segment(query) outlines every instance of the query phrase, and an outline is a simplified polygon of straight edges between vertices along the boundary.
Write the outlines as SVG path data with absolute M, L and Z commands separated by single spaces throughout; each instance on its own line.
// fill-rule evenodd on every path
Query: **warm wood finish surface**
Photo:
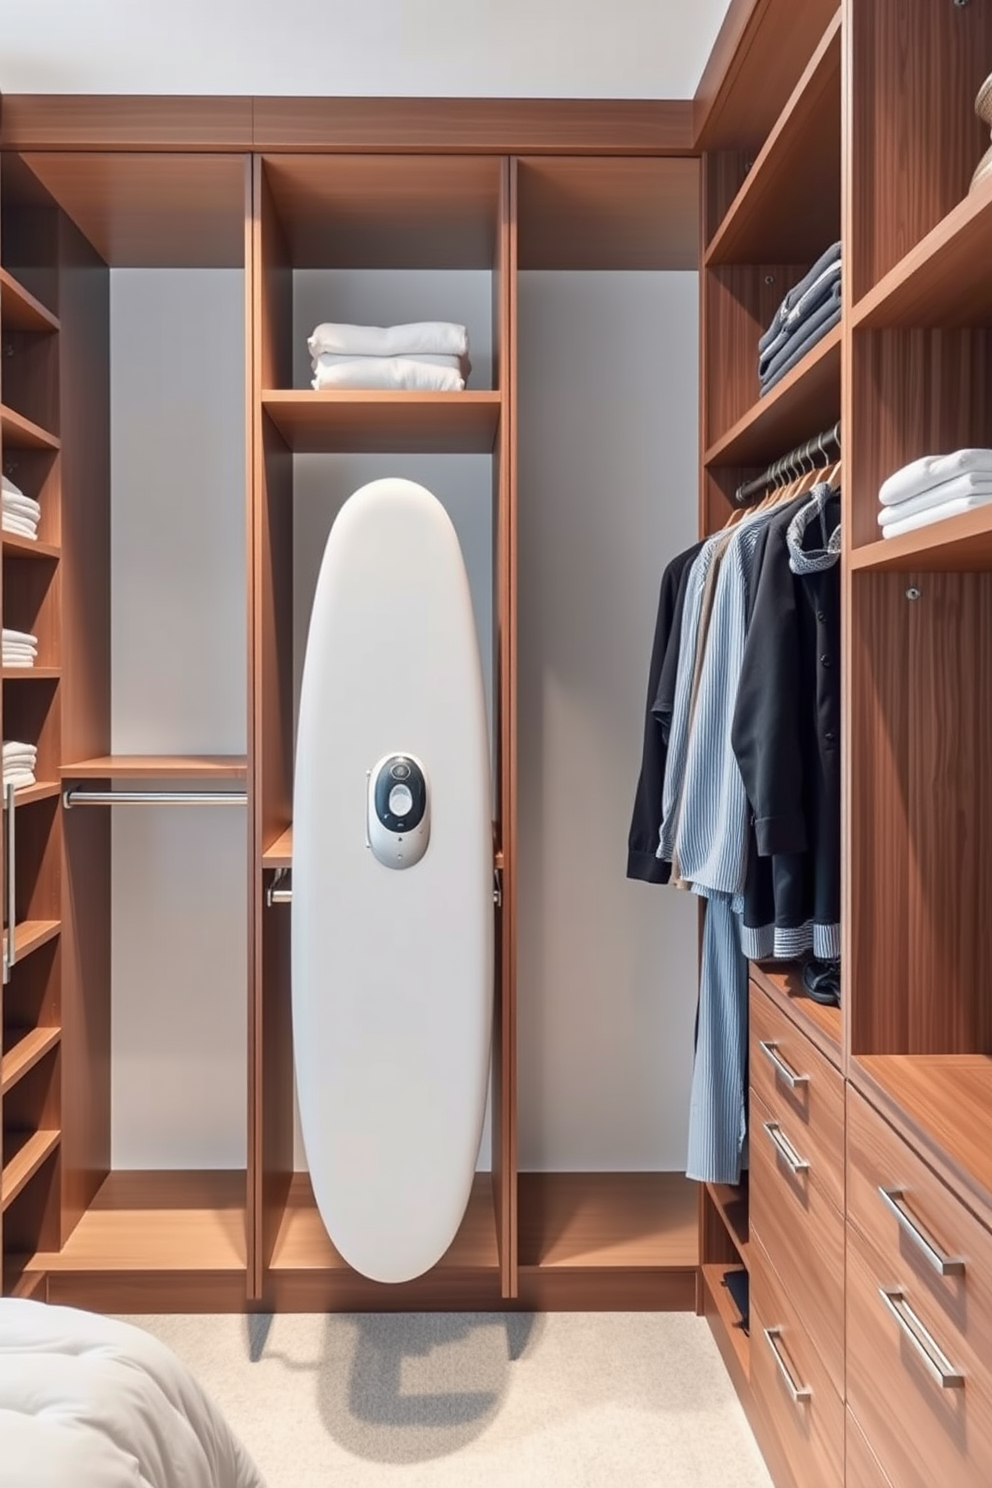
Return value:
M 782 257 L 813 260 L 840 236 L 841 89 L 841 16 L 838 10 L 826 32 L 705 253 L 708 264 L 743 262 L 760 263 Z
M 785 1014 L 831 1063 L 840 1068 L 842 1064 L 842 1016 L 840 1008 L 821 1004 L 810 998 L 803 987 L 799 968 L 785 963 L 750 963 L 749 972 L 750 980 Z
M 768 395 L 753 404 L 728 431 L 706 449 L 706 465 L 762 465 L 829 426 L 838 418 L 840 411 L 840 327 L 836 327 L 812 349 L 806 358 L 777 384 Z M 755 340 L 754 361 L 754 381 L 757 388 L 757 353 Z
M 231 780 L 244 781 L 247 773 L 246 756 L 224 755 L 143 756 L 109 755 L 63 765 L 61 771 L 62 778 L 68 780 L 123 779 L 200 780 Z
M 60 782 L 40 781 L 33 786 L 18 788 L 15 792 L 15 804 L 17 808 L 37 802 L 56 797 L 61 794 L 62 787 Z
M 31 1261 L 31 1269 L 58 1272 L 178 1272 L 223 1271 L 244 1273 L 246 1261 L 245 1234 L 245 1175 L 242 1170 L 207 1171 L 112 1172 L 102 1184 L 87 1211 L 60 1252 L 36 1254 Z
M 85 153 L 26 154 L 25 161 L 108 265 L 116 267 L 241 267 L 244 262 L 244 160 L 238 155 L 187 154 Z
M 856 1419 L 848 1409 L 846 1413 L 846 1469 L 845 1488 L 892 1488 Z
M 58 437 L 17 412 L 11 408 L 0 405 L 0 437 L 4 446 L 9 449 L 57 450 L 61 447 Z
M 844 1403 L 824 1365 L 824 1361 L 802 1324 L 802 1305 L 795 1306 L 781 1286 L 763 1245 L 753 1246 L 749 1295 L 751 1342 L 750 1378 L 755 1394 L 785 1448 L 802 1488 L 842 1488 L 844 1481 Z M 777 1330 L 776 1342 L 792 1374 L 794 1385 L 811 1392 L 808 1400 L 793 1401 L 764 1330 Z
M 364 452 L 393 453 L 491 453 L 499 426 L 501 398 L 499 392 L 466 390 L 462 393 L 346 391 L 298 391 L 266 390 L 261 397 L 264 411 L 293 453 Z
M 837 9 L 836 0 L 806 0 L 799 6 L 788 0 L 732 0 L 694 96 L 694 121 L 697 147 L 710 151 L 735 146 L 759 147 L 775 123 Z
M 0 1175 L 0 1210 L 6 1211 L 59 1145 L 60 1135 L 59 1130 L 40 1129 L 30 1132 L 4 1130 L 3 1139 L 3 1166 Z
M 25 1031 L 4 1029 L 4 1051 L 0 1065 L 0 1098 L 25 1075 L 61 1040 L 61 1030 L 57 1027 L 38 1027 Z
M 264 869 L 292 868 L 293 830 L 291 825 L 264 850 L 262 856 L 262 865 Z
M 520 1267 L 565 1268 L 575 1267 L 646 1268 L 693 1268 L 698 1262 L 698 1197 L 695 1185 L 678 1173 L 520 1173 L 519 1178 Z
M 19 534 L 3 531 L 0 539 L 3 555 L 19 559 L 58 560 L 61 555 L 61 550 L 57 545 L 25 537 Z
M 492 268 L 498 218 L 501 163 L 499 156 L 315 155 L 263 157 L 263 168 L 276 212 L 281 222 L 294 267 L 383 269 L 387 268 L 482 269 Z
M 517 213 L 519 269 L 695 270 L 699 259 L 699 165 L 692 159 L 527 157 L 517 162 L 518 198 Z
M 243 97 L 118 96 L 65 94 L 26 95 L 4 94 L 0 126 L 0 146 L 5 150 L 183 150 L 198 151 L 251 149 L 252 142 L 252 99 Z
M 59 329 L 59 319 L 17 280 L 7 269 L 0 267 L 0 323 L 4 331 L 13 330 L 41 333 L 53 332 Z
M 707 1295 L 704 1301 L 704 1312 L 709 1313 L 711 1307 L 717 1316 L 723 1341 L 729 1346 L 741 1376 L 746 1382 L 750 1377 L 750 1339 L 743 1329 L 742 1320 L 724 1279 L 727 1272 L 739 1270 L 744 1268 L 720 1263 L 703 1264 L 701 1269 L 702 1283 Z
M 5 667 L 0 670 L 0 676 L 5 681 L 19 682 L 34 681 L 49 681 L 58 680 L 61 675 L 61 668 L 50 666 L 37 665 L 30 667 Z
M 47 564 L 13 562 L 7 561 L 3 570 L 3 617 L 5 625 L 36 636 L 38 645 L 38 662 L 43 667 L 59 665 L 61 653 L 61 582 L 57 568 Z
M 693 107 L 688 100 L 653 101 L 541 99 L 257 97 L 253 101 L 254 124 L 253 141 L 256 151 L 284 150 L 522 154 L 637 155 L 689 154 L 693 147 Z
M 709 1197 L 720 1218 L 732 1245 L 744 1263 L 748 1263 L 749 1227 L 749 1209 L 748 1176 L 745 1172 L 739 1185 L 709 1183 L 705 1185 Z
M 932 1330 L 935 1342 L 948 1358 L 948 1363 L 965 1376 L 964 1388 L 943 1388 L 888 1311 L 879 1288 L 900 1288 L 910 1306 L 922 1318 L 925 1310 L 916 1287 L 897 1274 L 851 1228 L 847 1248 L 848 1403 L 886 1473 L 899 1488 L 933 1488 L 934 1484 L 953 1484 L 955 1488 L 985 1488 L 992 1475 L 992 1377 L 988 1370 L 987 1338 L 984 1363 L 962 1348 L 951 1332 Z
M 706 365 L 714 370 L 703 374 L 701 387 L 703 418 L 702 442 L 704 450 L 722 442 L 728 432 L 765 409 L 766 400 L 759 400 L 758 363 L 758 340 L 770 323 L 788 289 L 802 278 L 810 264 L 806 261 L 782 264 L 716 266 L 701 274 L 701 294 L 706 347 Z
M 752 1092 L 757 1092 L 765 1106 L 776 1114 L 794 1147 L 811 1163 L 811 1170 L 826 1197 L 842 1213 L 844 1208 L 844 1083 L 841 1075 L 768 997 L 752 984 L 750 1003 L 749 1077 Z M 761 1045 L 765 1045 L 804 1082 L 791 1089 Z M 764 1133 L 754 1130 L 753 1141 L 764 1145 Z M 766 1229 L 770 1215 L 765 1216 Z
M 988 571 L 992 566 L 992 506 L 983 506 L 888 540 L 881 538 L 853 550 L 851 557 L 851 569 L 881 572 L 892 571 L 910 574 L 922 570 L 945 572 Z
M 60 934 L 61 925 L 59 921 L 33 920 L 23 920 L 16 925 L 14 936 L 15 954 L 18 959 L 25 958 Z M 6 940 L 6 930 L 3 936 Z
M 786 1293 L 792 1301 L 838 1392 L 844 1388 L 844 1217 L 828 1196 L 836 1191 L 836 1175 L 829 1175 L 804 1147 L 806 1137 L 788 1109 L 766 1107 L 751 1087 L 750 1098 L 750 1218 L 752 1242 L 761 1241 Z M 794 1175 L 774 1147 L 764 1125 L 778 1120 L 783 1134 L 801 1157 L 809 1162 L 808 1171 Z M 843 1177 L 843 1151 L 836 1161 Z

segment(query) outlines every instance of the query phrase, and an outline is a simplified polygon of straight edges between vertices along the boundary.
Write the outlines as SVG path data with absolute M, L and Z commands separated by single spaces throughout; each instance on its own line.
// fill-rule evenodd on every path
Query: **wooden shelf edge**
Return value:
M 11 448 L 30 448 L 57 451 L 61 448 L 61 442 L 59 438 L 5 405 L 0 405 L 0 430 L 3 436 L 3 442 Z
M 0 539 L 4 556 L 11 557 L 59 561 L 62 551 L 59 546 L 38 540 L 33 540 L 22 535 L 0 529 Z
M 61 668 L 33 666 L 35 667 L 10 667 L 0 669 L 0 674 L 3 680 L 16 681 L 50 681 L 59 680 L 61 676 Z
M 774 426 L 785 416 L 791 405 L 799 403 L 808 386 L 836 372 L 838 403 L 840 387 L 840 353 L 843 326 L 837 325 L 813 347 L 804 359 L 765 397 L 758 400 L 732 427 L 705 451 L 703 464 L 707 467 L 721 465 L 750 463 L 752 457 L 747 445 L 754 442 L 754 432 L 766 425 Z M 828 417 L 820 419 L 819 428 L 830 421 Z M 754 463 L 762 463 L 760 456 Z
M 145 756 L 121 755 L 96 757 L 61 766 L 60 771 L 62 780 L 76 780 L 114 778 L 167 779 L 197 779 L 208 778 L 245 780 L 247 776 L 247 756 L 205 755 L 179 755 Z
M 33 1133 L 10 1161 L 4 1167 L 0 1176 L 0 1210 L 5 1211 L 23 1190 L 58 1146 L 61 1139 L 61 1133 L 57 1130 L 40 1130 Z
M 14 277 L 7 269 L 0 267 L 0 328 L 46 332 L 59 332 L 60 320 Z M 12 300 L 15 306 L 14 316 L 8 319 L 7 303 Z
M 57 1046 L 61 1039 L 61 1029 L 56 1026 L 35 1028 L 24 1034 L 0 1060 L 0 1096 L 4 1095 L 11 1089 L 53 1049 Z
M 751 961 L 749 965 L 749 976 L 832 1064 L 840 1070 L 843 1066 L 843 1016 L 841 1008 L 824 1006 L 805 996 L 791 996 L 789 992 L 790 984 L 797 984 L 796 991 L 801 987 L 800 975 L 798 965 L 785 963 L 773 965 Z
M 744 1333 L 740 1318 L 729 1292 L 722 1279 L 726 1271 L 735 1269 L 732 1263 L 705 1263 L 701 1268 L 702 1282 L 712 1302 L 716 1316 L 715 1321 L 719 1324 L 745 1381 L 750 1381 L 750 1344 L 748 1336 Z
M 15 944 L 16 960 L 21 960 L 60 934 L 62 921 L 25 920 L 15 925 Z
M 752 201 L 764 191 L 768 179 L 773 175 L 787 138 L 791 136 L 798 117 L 803 110 L 812 109 L 835 69 L 839 69 L 842 13 L 839 8 L 833 17 L 804 72 L 703 255 L 704 267 L 734 262 L 734 236 L 742 217 L 749 213 Z
M 40 801 L 61 796 L 61 784 L 57 782 L 38 782 L 33 786 L 20 788 L 15 791 L 15 806 L 19 808 Z
M 739 1214 L 742 1207 L 746 1214 L 749 1198 L 747 1179 L 735 1187 L 726 1184 L 706 1183 L 705 1187 L 710 1200 L 720 1217 L 728 1237 L 741 1259 L 742 1264 L 747 1265 L 747 1257 L 749 1242 L 747 1235 L 742 1236 L 738 1227 L 731 1216 L 731 1210 L 736 1208 Z
M 962 571 L 992 567 L 992 502 L 890 539 L 882 538 L 852 549 L 849 560 L 852 571 Z
M 263 851 L 262 856 L 262 869 L 266 870 L 292 867 L 293 839 L 293 828 L 291 824 L 275 837 Z

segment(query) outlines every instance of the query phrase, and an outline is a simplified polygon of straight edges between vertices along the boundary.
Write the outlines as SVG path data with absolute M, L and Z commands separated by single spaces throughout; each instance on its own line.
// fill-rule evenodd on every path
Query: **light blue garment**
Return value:
M 736 1184 L 739 1180 L 746 1136 L 747 1005 L 748 987 L 747 963 L 740 946 L 740 922 L 727 897 L 717 895 L 708 900 L 703 928 L 697 1036 L 691 1088 L 687 1161 L 687 1175 L 696 1181 Z

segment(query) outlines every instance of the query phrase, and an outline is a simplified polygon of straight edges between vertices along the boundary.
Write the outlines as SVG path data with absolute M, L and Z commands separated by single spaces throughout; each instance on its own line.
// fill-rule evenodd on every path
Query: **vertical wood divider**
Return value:
M 856 219 L 854 112 L 853 108 L 855 27 L 853 19 L 853 0 L 844 0 L 841 37 L 841 228 L 844 308 L 841 371 L 841 431 L 843 458 L 843 476 L 841 484 L 841 824 L 841 963 L 844 970 L 844 995 L 842 999 L 842 1067 L 847 1074 L 852 1046 L 852 999 L 857 996 L 858 969 L 855 954 L 853 876 L 855 860 L 852 832 L 855 795 L 853 790 L 855 734 L 853 721 L 857 691 L 852 675 L 854 668 L 865 665 L 853 648 L 854 597 L 851 558 L 855 506 L 857 421 L 855 417 L 854 351 L 851 308 L 858 278 L 853 261 L 857 252 Z
M 247 511 L 245 564 L 246 600 L 247 714 L 246 718 L 247 758 L 247 814 L 246 829 L 247 959 L 246 1008 L 249 1052 L 252 1048 L 256 981 L 256 921 L 260 914 L 260 901 L 256 888 L 261 878 L 260 849 L 255 825 L 256 811 L 255 772 L 256 754 L 253 724 L 255 685 L 255 532 L 254 528 L 255 458 L 255 424 L 259 415 L 255 395 L 255 204 L 254 157 L 244 156 L 245 225 L 244 236 L 246 507 Z M 254 1137 L 257 1090 L 255 1062 L 250 1052 L 246 1068 L 247 1100 L 245 1230 L 246 1258 L 246 1297 L 250 1303 L 261 1298 L 262 1265 L 257 1242 L 256 1217 L 259 1204 L 258 1181 L 258 1144 Z

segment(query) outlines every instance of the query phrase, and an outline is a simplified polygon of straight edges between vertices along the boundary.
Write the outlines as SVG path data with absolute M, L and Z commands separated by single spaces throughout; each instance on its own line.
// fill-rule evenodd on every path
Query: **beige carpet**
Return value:
M 162 1339 L 190 1366 L 247 1446 L 272 1488 L 553 1488 L 769 1488 L 771 1482 L 705 1322 L 690 1314 L 631 1314 L 520 1315 L 460 1314 L 238 1317 L 161 1316 L 129 1318 Z

